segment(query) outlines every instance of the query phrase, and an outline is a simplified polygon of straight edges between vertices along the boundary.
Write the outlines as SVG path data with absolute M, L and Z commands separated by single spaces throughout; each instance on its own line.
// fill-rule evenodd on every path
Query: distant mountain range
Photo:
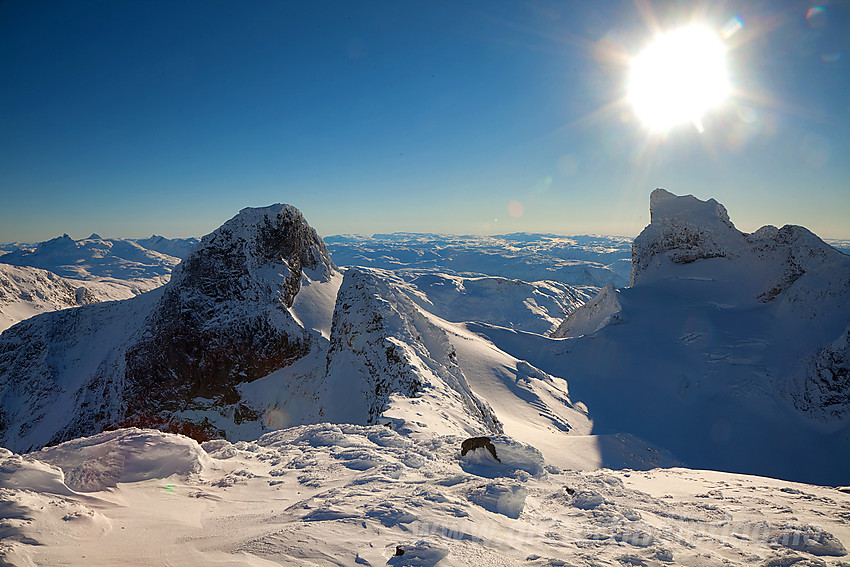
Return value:
M 596 236 L 567 236 L 521 233 L 491 236 L 463 236 L 405 233 L 377 234 L 369 238 L 349 235 L 326 237 L 326 242 L 333 258 L 340 265 L 354 265 L 398 270 L 403 268 L 435 271 L 461 275 L 488 275 L 528 281 L 552 280 L 575 286 L 604 286 L 608 281 L 619 287 L 627 284 L 630 271 L 631 239 L 624 237 Z

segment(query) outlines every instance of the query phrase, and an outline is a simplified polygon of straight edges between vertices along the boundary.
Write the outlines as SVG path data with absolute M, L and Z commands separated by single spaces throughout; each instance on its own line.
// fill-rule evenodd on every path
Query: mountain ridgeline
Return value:
M 631 287 L 573 287 L 562 282 L 522 282 L 499 277 L 440 272 L 430 267 L 335 267 L 324 243 L 295 207 L 284 205 L 246 209 L 195 244 L 162 287 L 129 299 L 33 316 L 0 334 L 0 445 L 21 452 L 118 427 L 139 426 L 186 434 L 196 438 L 254 439 L 272 429 L 307 423 L 387 424 L 397 431 L 473 436 L 506 434 L 539 446 L 548 461 L 563 466 L 584 466 L 594 459 L 574 460 L 563 447 L 593 447 L 597 466 L 653 467 L 675 463 L 823 483 L 849 483 L 850 409 L 850 260 L 802 227 L 763 228 L 749 235 L 736 230 L 722 204 L 656 190 L 650 196 L 651 224 L 633 241 Z

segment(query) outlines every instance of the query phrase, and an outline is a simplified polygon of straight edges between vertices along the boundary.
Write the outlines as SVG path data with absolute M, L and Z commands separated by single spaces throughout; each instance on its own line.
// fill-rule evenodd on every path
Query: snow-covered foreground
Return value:
M 480 448 L 460 457 L 460 437 L 427 435 L 401 436 L 387 427 L 319 424 L 272 432 L 253 442 L 209 441 L 202 446 L 187 438 L 151 430 L 123 429 L 76 440 L 21 457 L 4 450 L 0 458 L 0 561 L 14 565 L 406 565 L 413 566 L 720 565 L 847 565 L 846 547 L 850 546 L 850 494 L 827 488 L 750 476 L 675 468 L 646 471 L 564 471 L 546 463 L 536 449 L 505 436 L 493 437 L 501 464 Z

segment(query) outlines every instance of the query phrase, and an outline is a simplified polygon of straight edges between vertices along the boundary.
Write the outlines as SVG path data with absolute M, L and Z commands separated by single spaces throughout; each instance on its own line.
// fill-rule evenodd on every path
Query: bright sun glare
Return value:
M 706 111 L 723 101 L 729 92 L 729 86 L 725 64 L 725 51 L 720 39 L 704 27 L 693 25 L 660 36 L 632 61 L 628 97 L 641 120 L 653 131 L 664 132 L 674 126 L 685 123 L 692 123 L 702 132 L 702 117 Z

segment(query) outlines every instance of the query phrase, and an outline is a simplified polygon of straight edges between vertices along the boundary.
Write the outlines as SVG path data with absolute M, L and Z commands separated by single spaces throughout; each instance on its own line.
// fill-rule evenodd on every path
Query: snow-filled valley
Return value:
M 483 238 L 401 234 L 321 239 L 293 206 L 248 208 L 200 241 L 169 241 L 158 236 L 125 245 L 93 235 L 81 242 L 65 238 L 3 254 L 18 263 L 39 258 L 52 272 L 7 265 L 0 305 L 22 321 L 0 333 L 0 519 L 0 563 L 16 565 L 739 565 L 850 565 L 850 493 L 835 487 L 850 484 L 850 259 L 801 227 L 765 227 L 749 235 L 736 230 L 722 204 L 656 190 L 650 198 L 651 224 L 635 239 L 517 234 Z M 102 302 L 95 292 L 106 279 L 134 282 L 126 300 Z M 487 435 L 493 452 L 462 448 L 463 440 Z M 139 286 L 151 276 L 160 280 L 146 292 Z

